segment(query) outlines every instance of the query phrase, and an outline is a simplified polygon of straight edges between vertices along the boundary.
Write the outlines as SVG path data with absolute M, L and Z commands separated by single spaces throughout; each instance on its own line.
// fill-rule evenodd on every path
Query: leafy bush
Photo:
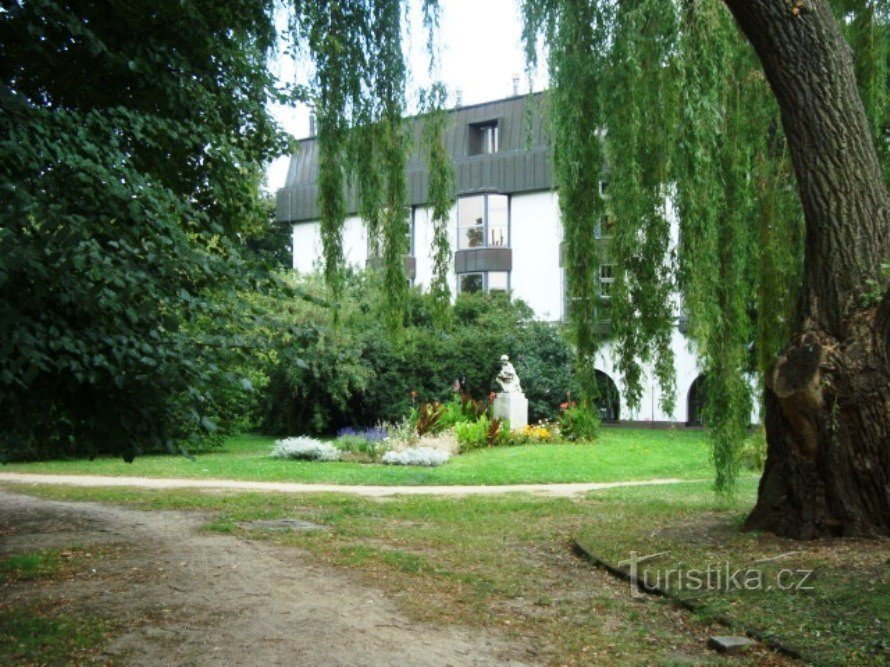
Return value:
M 333 444 L 322 442 L 310 437 L 292 437 L 276 441 L 270 456 L 274 458 L 301 460 L 336 461 L 340 459 L 340 452 Z
M 464 453 L 487 446 L 487 436 L 489 424 L 487 416 L 482 415 L 475 421 L 467 421 L 457 423 L 454 428 L 456 438 L 459 444 L 459 449 L 460 453 Z
M 356 454 L 360 455 L 359 460 L 363 457 L 367 460 L 373 461 L 378 459 L 380 455 L 388 450 L 388 445 L 386 439 L 377 437 L 381 432 L 385 433 L 384 429 L 370 429 L 366 431 L 355 431 L 355 429 L 345 428 L 340 431 L 352 431 L 354 434 L 346 433 L 338 437 L 333 443 L 341 452 Z M 370 433 L 373 439 L 366 437 L 365 433 Z
M 408 416 L 396 422 L 386 424 L 386 429 L 389 434 L 388 440 L 395 445 L 402 445 L 411 446 L 415 445 L 419 442 L 420 438 L 417 432 L 415 421 Z
M 566 407 L 559 419 L 559 430 L 562 438 L 569 441 L 586 441 L 593 440 L 596 436 L 599 425 L 599 421 L 595 414 L 590 410 L 581 406 L 571 405 Z
M 497 419 L 491 419 L 486 415 L 481 415 L 476 421 L 459 422 L 454 428 L 459 447 L 460 453 L 465 453 L 480 448 L 515 444 L 512 439 L 508 421 Z
M 430 466 L 431 467 L 440 465 L 448 461 L 451 457 L 448 453 L 425 447 L 416 447 L 398 451 L 390 451 L 383 455 L 381 462 L 385 464 L 398 465 Z
M 441 431 L 443 427 L 438 424 L 445 413 L 446 409 L 444 405 L 436 401 L 431 403 L 422 403 L 417 412 L 415 422 L 418 435 L 422 436 L 428 433 L 435 433 Z
M 340 427 L 399 420 L 417 405 L 417 420 L 425 403 L 431 410 L 419 425 L 423 432 L 437 433 L 465 419 L 475 419 L 488 405 L 483 399 L 494 389 L 500 354 L 509 354 L 521 377 L 530 403 L 531 420 L 555 416 L 560 399 L 571 386 L 571 353 L 559 327 L 531 320 L 532 312 L 522 301 L 512 301 L 501 294 L 463 294 L 457 297 L 450 329 L 434 328 L 430 314 L 431 299 L 416 288 L 409 293 L 406 327 L 394 334 L 384 327 L 378 287 L 373 275 L 347 274 L 345 292 L 335 308 L 316 305 L 311 301 L 285 304 L 294 312 L 279 327 L 292 329 L 291 345 L 273 360 L 268 383 L 263 389 L 262 431 L 272 433 L 334 433 Z M 316 277 L 303 277 L 298 287 L 321 303 L 325 290 Z M 462 397 L 455 402 L 454 380 L 461 380 Z M 334 324 L 335 312 L 340 322 Z

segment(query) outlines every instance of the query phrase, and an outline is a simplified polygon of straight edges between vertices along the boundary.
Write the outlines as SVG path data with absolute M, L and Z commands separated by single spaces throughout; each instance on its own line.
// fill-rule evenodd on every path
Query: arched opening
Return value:
M 703 410 L 707 396 L 704 375 L 699 375 L 692 383 L 689 389 L 687 397 L 687 426 L 704 426 L 703 414 Z
M 603 372 L 595 370 L 598 390 L 598 396 L 596 402 L 599 417 L 602 423 L 617 423 L 620 419 L 620 396 L 616 385 L 610 376 Z

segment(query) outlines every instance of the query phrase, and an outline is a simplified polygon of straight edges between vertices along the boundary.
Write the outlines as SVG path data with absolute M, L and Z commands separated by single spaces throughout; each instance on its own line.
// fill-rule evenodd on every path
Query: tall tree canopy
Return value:
M 264 162 L 286 148 L 265 106 L 274 89 L 266 59 L 275 39 L 271 0 L 163 0 L 147 3 L 77 0 L 20 0 L 3 3 L 0 16 L 0 274 L 0 449 L 13 456 L 68 453 L 118 452 L 128 456 L 213 429 L 220 394 L 228 383 L 222 361 L 228 342 L 212 334 L 226 318 L 208 294 L 249 279 L 252 271 L 239 258 L 240 239 L 266 223 L 258 192 Z
M 598 254 L 594 242 L 597 225 L 606 225 L 618 271 L 610 300 L 619 360 L 630 403 L 639 399 L 643 364 L 650 362 L 668 403 L 674 399 L 670 342 L 677 292 L 690 321 L 690 332 L 707 376 L 709 403 L 706 416 L 713 436 L 718 491 L 731 493 L 736 473 L 736 451 L 747 427 L 752 403 L 749 374 L 758 370 L 764 397 L 769 456 L 758 503 L 748 525 L 797 536 L 890 532 L 890 364 L 890 293 L 883 265 L 890 257 L 890 204 L 878 157 L 888 167 L 888 6 L 875 0 L 681 0 L 524 0 L 526 54 L 533 65 L 540 37 L 547 47 L 556 177 L 567 249 L 569 312 L 590 401 L 596 338 Z M 316 57 L 320 120 L 345 133 L 350 109 L 381 108 L 377 118 L 390 119 L 395 93 L 380 80 L 401 84 L 405 72 L 395 45 L 370 39 L 383 16 L 397 36 L 400 0 L 358 0 L 350 3 L 318 2 L 297 12 Z M 336 238 L 343 186 L 322 190 L 325 235 Z M 337 179 L 347 170 L 337 141 L 328 153 L 322 140 L 321 167 Z M 394 188 L 378 187 L 391 198 L 376 204 L 396 222 Z M 400 179 L 398 160 L 384 160 L 384 180 Z M 669 239 L 670 219 L 676 212 L 681 230 L 676 245 Z M 609 200 L 602 199 L 598 185 L 608 169 Z M 328 273 L 335 272 L 337 252 L 328 252 Z M 424 0 L 426 14 L 435 17 L 435 0 Z M 841 33 L 855 46 L 855 61 Z M 391 252 L 390 269 L 400 268 Z M 366 122 L 360 112 L 350 120 Z

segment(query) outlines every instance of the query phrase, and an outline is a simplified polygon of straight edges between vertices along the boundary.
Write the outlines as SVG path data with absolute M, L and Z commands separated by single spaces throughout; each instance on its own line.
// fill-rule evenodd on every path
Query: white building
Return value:
M 505 290 L 529 304 L 539 318 L 551 321 L 565 318 L 565 277 L 561 259 L 562 230 L 557 196 L 554 190 L 543 110 L 534 108 L 545 103 L 543 95 L 519 96 L 452 110 L 444 141 L 454 161 L 456 200 L 450 216 L 450 232 L 455 259 L 451 282 L 452 293 L 470 290 Z M 277 194 L 277 220 L 293 225 L 293 267 L 302 273 L 316 270 L 322 256 L 317 198 L 318 144 L 312 136 L 300 142 L 300 151 L 292 157 L 285 186 Z M 676 361 L 677 406 L 670 415 L 660 409 L 660 392 L 652 376 L 644 380 L 645 390 L 640 407 L 631 411 L 622 397 L 619 403 L 600 407 L 606 420 L 692 424 L 700 423 L 701 398 L 700 373 L 687 338 L 681 333 L 679 313 L 672 343 Z M 407 170 L 408 197 L 411 208 L 411 252 L 407 264 L 414 283 L 428 288 L 433 272 L 432 250 L 433 228 L 427 194 L 429 181 L 422 154 L 411 155 Z M 369 259 L 367 234 L 354 200 L 348 202 L 349 215 L 342 234 L 346 262 L 364 269 Z M 623 378 L 612 364 L 608 342 L 601 350 L 597 368 L 613 382 L 619 396 Z M 601 293 L 607 298 L 613 268 L 605 263 L 601 268 Z M 420 123 L 415 120 L 414 129 L 419 146 Z

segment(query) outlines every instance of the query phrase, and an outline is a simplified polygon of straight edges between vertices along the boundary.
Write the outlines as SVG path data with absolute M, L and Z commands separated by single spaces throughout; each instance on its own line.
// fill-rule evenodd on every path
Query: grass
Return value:
M 0 562 L 0 583 L 48 578 L 61 574 L 63 570 L 63 565 L 59 550 L 54 549 L 26 554 L 11 556 Z
M 888 658 L 882 632 L 888 616 L 887 541 L 848 540 L 817 543 L 798 543 L 737 530 L 755 498 L 756 482 L 743 479 L 736 499 L 729 503 L 716 500 L 708 483 L 692 482 L 669 486 L 624 488 L 592 493 L 581 499 L 547 499 L 524 495 L 463 498 L 400 497 L 381 501 L 334 494 L 295 497 L 282 494 L 220 493 L 43 487 L 33 491 L 51 497 L 102 500 L 146 508 L 208 511 L 209 529 L 306 549 L 320 562 L 356 570 L 371 584 L 384 590 L 413 618 L 434 623 L 459 623 L 503 632 L 531 643 L 539 660 L 559 664 L 666 664 L 719 662 L 723 659 L 704 648 L 708 635 L 729 633 L 714 620 L 721 613 L 800 649 L 808 662 L 835 664 L 876 664 Z M 771 573 L 774 568 L 813 569 L 814 592 L 756 591 L 717 591 L 698 600 L 706 605 L 699 615 L 680 610 L 663 600 L 647 596 L 642 601 L 632 596 L 628 585 L 572 556 L 571 543 L 576 538 L 615 563 L 635 551 L 641 554 L 669 551 L 669 557 L 658 564 L 688 567 L 727 562 L 748 568 L 754 561 L 796 552 L 790 556 L 756 565 Z M 302 519 L 327 526 L 326 531 L 275 534 L 238 527 L 238 522 L 278 518 Z M 760 646 L 734 661 L 743 664 L 781 664 L 785 659 Z
M 0 664 L 7 665 L 19 664 L 24 665 L 54 665 L 81 664 L 96 656 L 105 639 L 108 626 L 104 621 L 80 616 L 70 616 L 52 602 L 24 606 L 0 607 Z
M 198 455 L 192 460 L 176 455 L 138 457 L 131 465 L 113 458 L 4 465 L 2 471 L 53 474 L 79 474 L 263 481 L 281 481 L 368 485 L 463 485 L 580 482 L 607 482 L 672 477 L 687 479 L 711 479 L 713 475 L 709 444 L 704 432 L 684 430 L 604 429 L 596 443 L 589 445 L 556 444 L 486 449 L 459 456 L 437 468 L 419 468 L 338 462 L 331 463 L 275 460 L 268 457 L 274 441 L 270 436 L 246 435 L 229 438 L 220 451 Z
M 17 599 L 0 602 L 0 665 L 23 664 L 80 664 L 93 661 L 106 642 L 111 625 L 107 619 L 68 613 L 66 599 L 44 599 L 34 602 L 23 602 L 15 595 Z M 74 573 L 76 561 L 90 555 L 77 546 L 64 549 L 50 549 L 10 556 L 0 561 L 0 584 L 4 587 L 16 585 L 19 590 L 27 584 L 67 578 Z
M 636 576 L 649 585 L 655 586 L 694 606 L 705 619 L 730 618 L 743 628 L 776 640 L 801 654 L 807 662 L 823 664 L 873 664 L 890 659 L 887 622 L 890 618 L 890 577 L 887 570 L 890 540 L 828 540 L 801 542 L 739 531 L 744 513 L 710 511 L 688 498 L 669 495 L 654 502 L 651 492 L 626 490 L 622 498 L 637 497 L 634 505 L 646 508 L 630 520 L 620 514 L 604 513 L 594 524 L 579 531 L 578 541 L 590 552 L 613 565 L 628 559 L 633 551 L 640 556 L 661 554 L 636 565 Z

